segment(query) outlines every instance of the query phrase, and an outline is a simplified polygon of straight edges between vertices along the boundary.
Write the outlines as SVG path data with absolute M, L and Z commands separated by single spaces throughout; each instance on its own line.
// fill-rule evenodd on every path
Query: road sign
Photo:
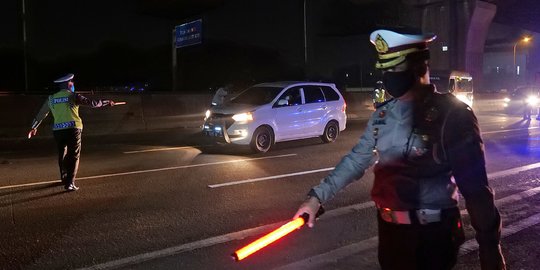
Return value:
M 192 21 L 175 27 L 175 44 L 176 48 L 179 48 L 202 43 L 202 19 Z

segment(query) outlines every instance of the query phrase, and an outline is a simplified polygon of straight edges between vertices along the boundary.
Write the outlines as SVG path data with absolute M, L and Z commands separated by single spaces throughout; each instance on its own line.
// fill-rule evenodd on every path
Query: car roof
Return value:
M 271 82 L 261 83 L 254 86 L 276 87 L 284 88 L 286 87 L 298 85 L 319 85 L 330 86 L 335 87 L 335 84 L 331 83 L 318 82 L 302 81 L 279 81 L 275 82 Z

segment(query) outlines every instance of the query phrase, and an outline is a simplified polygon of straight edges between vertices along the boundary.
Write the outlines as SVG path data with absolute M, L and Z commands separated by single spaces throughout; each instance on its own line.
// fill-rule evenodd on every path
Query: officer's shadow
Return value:
M 27 188 L 15 188 L 6 191 L 0 192 L 0 208 L 16 204 L 24 203 L 56 196 L 66 193 L 63 189 L 49 193 L 40 195 L 36 195 L 36 192 L 42 191 L 46 189 L 53 188 L 58 188 L 63 185 L 61 182 Z M 16 198 L 9 198 L 14 197 Z

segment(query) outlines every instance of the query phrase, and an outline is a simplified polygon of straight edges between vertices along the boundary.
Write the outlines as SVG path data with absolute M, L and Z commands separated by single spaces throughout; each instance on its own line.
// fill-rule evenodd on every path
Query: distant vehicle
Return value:
M 538 114 L 538 109 L 540 105 L 540 86 L 530 86 L 520 86 L 511 91 L 508 96 L 503 99 L 503 105 L 506 113 L 514 115 L 523 115 L 524 118 L 530 118 L 531 114 Z
M 453 71 L 448 75 L 443 72 L 438 73 L 442 75 L 436 75 L 436 72 L 430 75 L 430 79 L 432 83 L 436 85 L 437 92 L 444 93 L 450 93 L 457 97 L 457 98 L 471 107 L 472 107 L 474 98 L 473 79 L 469 73 L 461 71 Z
M 372 96 L 372 100 L 374 108 L 377 108 L 378 106 L 386 101 L 386 91 L 384 85 L 382 81 L 377 81 L 376 84 L 376 86 L 373 91 Z
M 203 128 L 203 134 L 211 137 L 220 142 L 241 145 L 249 145 L 254 152 L 267 152 L 277 142 L 317 137 L 328 143 L 336 140 L 340 132 L 346 128 L 346 102 L 334 84 L 311 82 L 274 82 L 258 84 L 246 89 L 222 105 L 212 107 L 207 111 Z
M 449 78 L 448 87 L 449 93 L 451 93 L 466 104 L 471 107 L 473 106 L 473 79 L 471 75 L 467 72 L 455 71 L 451 71 Z

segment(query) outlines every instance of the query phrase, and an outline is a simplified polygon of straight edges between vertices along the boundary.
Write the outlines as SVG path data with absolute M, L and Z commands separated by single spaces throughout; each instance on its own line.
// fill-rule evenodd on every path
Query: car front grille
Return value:
M 216 113 L 212 113 L 212 115 L 207 119 L 207 123 L 218 124 L 224 124 L 226 129 L 228 129 L 234 122 L 234 120 L 232 118 L 233 114 L 226 114 Z

